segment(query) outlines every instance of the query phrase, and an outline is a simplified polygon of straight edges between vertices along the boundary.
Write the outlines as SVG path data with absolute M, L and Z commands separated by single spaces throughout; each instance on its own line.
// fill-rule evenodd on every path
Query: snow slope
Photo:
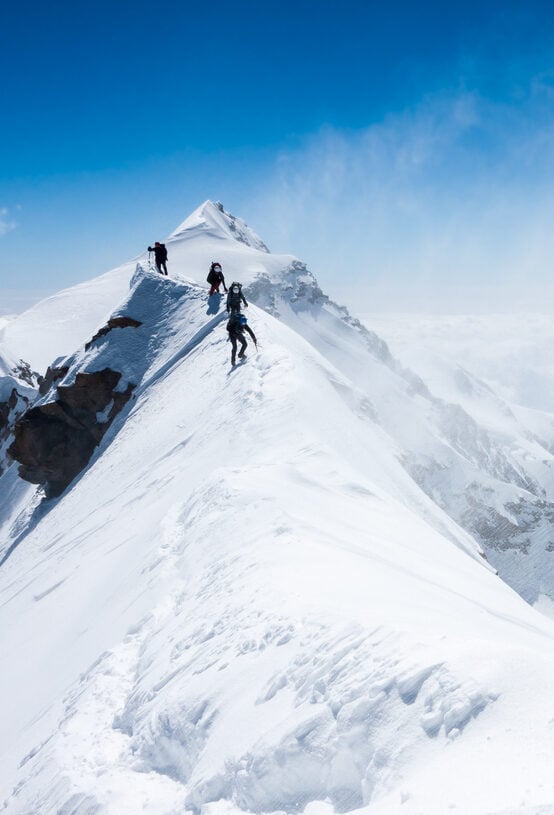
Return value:
M 481 540 L 490 560 L 528 600 L 536 602 L 541 594 L 540 581 L 535 583 L 537 590 L 528 592 L 523 584 L 531 585 L 530 570 L 542 575 L 549 573 L 554 544 L 551 528 L 553 519 L 551 454 L 554 449 L 554 369 L 550 368 L 551 348 L 554 338 L 551 318 L 540 315 L 497 315 L 462 317 L 458 316 L 366 315 L 363 323 L 385 337 L 396 357 L 418 374 L 435 394 L 462 409 L 499 441 L 517 468 L 524 472 L 534 499 L 520 495 L 516 500 L 496 488 L 489 504 L 495 509 L 488 524 L 470 519 L 464 520 L 460 511 L 450 513 Z M 504 540 L 494 541 L 496 527 L 504 532 Z M 507 577 L 515 568 L 521 578 Z
M 461 812 L 471 815 L 554 811 L 550 753 L 553 735 L 554 624 L 529 606 L 495 574 L 479 554 L 479 545 L 415 481 L 405 460 L 426 453 L 450 455 L 448 472 L 470 473 L 496 488 L 502 465 L 517 471 L 485 428 L 460 440 L 445 421 L 452 409 L 391 355 L 386 345 L 324 297 L 304 266 L 292 258 L 270 255 L 237 218 L 221 225 L 219 207 L 206 204 L 177 230 L 168 247 L 180 279 L 165 279 L 139 266 L 128 292 L 108 310 L 142 321 L 138 328 L 116 329 L 69 355 L 66 385 L 78 372 L 113 367 L 135 386 L 134 397 L 108 431 L 88 467 L 58 500 L 45 501 L 10 468 L 0 479 L 0 519 L 4 557 L 0 567 L 2 651 L 0 698 L 11 700 L 3 712 L 0 803 L 8 815 L 177 813 L 300 812 L 315 815 L 357 810 L 373 815 Z M 249 284 L 249 320 L 260 340 L 259 353 L 231 370 L 221 305 L 207 299 L 202 277 L 214 259 L 221 260 L 229 282 L 235 276 Z M 106 315 L 91 297 L 88 322 L 98 328 Z M 72 295 L 70 290 L 59 307 L 64 321 Z M 475 426 L 457 412 L 454 428 Z M 476 439 L 483 446 L 469 458 Z
M 554 350 L 554 328 L 551 315 L 516 315 L 461 316 L 413 315 L 365 315 L 362 321 L 386 339 L 396 356 L 420 374 L 435 392 L 457 402 L 474 415 L 479 412 L 478 419 L 498 427 L 500 410 L 491 411 L 480 397 L 485 391 L 489 391 L 488 401 L 494 400 L 508 417 L 510 413 L 530 433 L 538 437 L 547 449 L 554 450 L 554 368 L 551 363 Z M 511 422 L 505 428 L 512 434 L 517 423 Z M 474 399 L 473 389 L 480 391 Z
M 99 277 L 62 291 L 40 302 L 0 327 L 0 343 L 10 355 L 26 360 L 33 369 L 44 375 L 49 364 L 58 357 L 67 355 L 91 336 L 95 328 L 109 316 L 118 302 L 124 297 L 128 289 L 129 279 L 135 267 L 136 263 L 132 261 Z

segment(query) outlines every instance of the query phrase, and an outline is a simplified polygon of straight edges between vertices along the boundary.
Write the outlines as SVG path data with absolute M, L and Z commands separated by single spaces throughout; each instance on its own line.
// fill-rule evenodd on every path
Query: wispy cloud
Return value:
M 515 101 L 499 103 L 468 92 L 426 98 L 415 108 L 353 133 L 325 129 L 297 149 L 281 153 L 268 188 L 258 202 L 258 211 L 270 213 L 266 226 L 259 229 L 277 249 L 291 248 L 311 263 L 325 283 L 336 289 L 354 287 L 366 307 L 410 307 L 471 308 L 469 300 L 487 291 L 488 308 L 506 308 L 519 297 L 524 308 L 532 307 L 531 298 L 544 307 L 544 285 L 554 294 L 551 282 L 554 259 L 554 77 L 546 74 L 535 77 Z
M 17 224 L 10 215 L 10 210 L 6 207 L 0 207 L 0 237 L 4 237 L 3 236 L 17 227 Z

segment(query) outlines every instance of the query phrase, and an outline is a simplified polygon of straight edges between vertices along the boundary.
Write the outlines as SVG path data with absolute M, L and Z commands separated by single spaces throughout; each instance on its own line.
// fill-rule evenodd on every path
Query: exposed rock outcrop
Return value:
M 27 409 L 36 397 L 38 384 L 41 379 L 30 367 L 27 363 L 21 360 L 16 364 L 9 363 L 4 359 L 1 368 L 5 372 L 5 376 L 0 376 L 0 476 L 11 463 L 7 451 L 13 439 L 14 426 L 17 420 Z
M 13 440 L 7 452 L 19 465 L 18 471 L 21 478 L 43 486 L 47 495 L 51 497 L 59 495 L 84 468 L 116 416 L 128 401 L 135 387 L 130 381 L 130 375 L 121 373 L 130 354 L 129 349 L 121 351 L 121 343 L 125 344 L 125 332 L 118 332 L 114 343 L 111 336 L 107 342 L 97 343 L 114 329 L 142 326 L 142 321 L 120 313 L 110 318 L 85 346 L 70 357 L 58 360 L 50 366 L 40 384 L 40 400 L 17 419 L 13 431 Z
M 143 324 L 142 322 L 127 316 L 117 316 L 109 319 L 106 325 L 101 328 L 91 339 L 88 343 L 85 344 L 85 350 L 88 350 L 96 340 L 108 334 L 112 329 L 130 327 L 136 328 Z
M 41 383 L 43 377 L 36 372 L 32 370 L 28 362 L 20 359 L 13 369 L 13 374 L 22 382 L 29 387 L 35 389 L 37 385 Z
M 122 374 L 107 368 L 96 372 L 76 374 L 74 383 L 57 387 L 57 399 L 30 408 L 15 424 L 15 438 L 8 451 L 9 455 L 19 463 L 19 475 L 25 480 L 44 486 L 47 495 L 51 497 L 60 494 L 86 465 L 96 447 L 117 415 L 129 399 L 135 386 L 129 383 L 124 391 L 117 390 Z
M 40 383 L 39 390 L 40 395 L 45 395 L 50 389 L 55 382 L 63 378 L 68 372 L 70 368 L 66 365 L 58 367 L 49 366 L 45 375 Z
M 15 386 L 13 387 L 9 396 L 5 401 L 0 402 L 0 476 L 4 471 L 9 463 L 6 453 L 6 448 L 8 448 L 11 440 L 15 423 L 17 419 L 27 408 L 29 404 L 29 398 L 19 393 Z

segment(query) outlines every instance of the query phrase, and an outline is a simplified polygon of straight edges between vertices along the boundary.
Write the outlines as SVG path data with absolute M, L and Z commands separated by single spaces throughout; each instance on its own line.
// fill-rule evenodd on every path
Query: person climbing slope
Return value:
M 236 313 L 240 313 L 241 303 L 242 301 L 247 308 L 248 304 L 242 292 L 242 284 L 233 281 L 228 291 L 226 306 L 227 312 Z
M 207 282 L 210 283 L 211 287 L 208 295 L 211 296 L 215 293 L 219 293 L 219 288 L 222 283 L 224 290 L 227 294 L 228 290 L 225 284 L 225 281 L 221 265 L 217 262 L 212 262 L 207 278 Z
M 155 261 L 158 273 L 168 275 L 167 268 L 168 253 L 165 244 L 156 241 L 153 247 L 149 246 L 147 251 L 151 252 L 154 251 L 155 257 Z
M 246 315 L 240 314 L 240 320 L 243 331 L 246 331 L 250 336 L 257 349 L 257 340 L 255 335 L 253 331 L 248 324 Z
M 248 333 L 257 348 L 257 341 L 253 331 L 248 325 L 246 316 L 237 312 L 231 313 L 227 325 L 227 329 L 232 346 L 231 363 L 234 367 L 236 360 L 237 342 L 241 342 L 241 347 L 237 357 L 240 359 L 244 358 L 246 349 L 248 344 L 244 334 L 244 330 Z

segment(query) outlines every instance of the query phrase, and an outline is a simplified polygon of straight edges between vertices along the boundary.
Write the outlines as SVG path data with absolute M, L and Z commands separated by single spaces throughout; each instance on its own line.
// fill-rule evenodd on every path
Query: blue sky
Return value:
M 340 300 L 365 310 L 553 310 L 554 208 L 554 8 L 547 3 L 389 3 L 319 0 L 197 3 L 178 1 L 21 2 L 0 8 L 2 31 L 0 106 L 0 313 L 19 309 L 37 297 L 98 274 L 137 254 L 148 243 L 168 233 L 205 198 L 221 199 L 226 207 L 249 222 L 274 251 L 292 252 L 308 262 L 327 291 Z

